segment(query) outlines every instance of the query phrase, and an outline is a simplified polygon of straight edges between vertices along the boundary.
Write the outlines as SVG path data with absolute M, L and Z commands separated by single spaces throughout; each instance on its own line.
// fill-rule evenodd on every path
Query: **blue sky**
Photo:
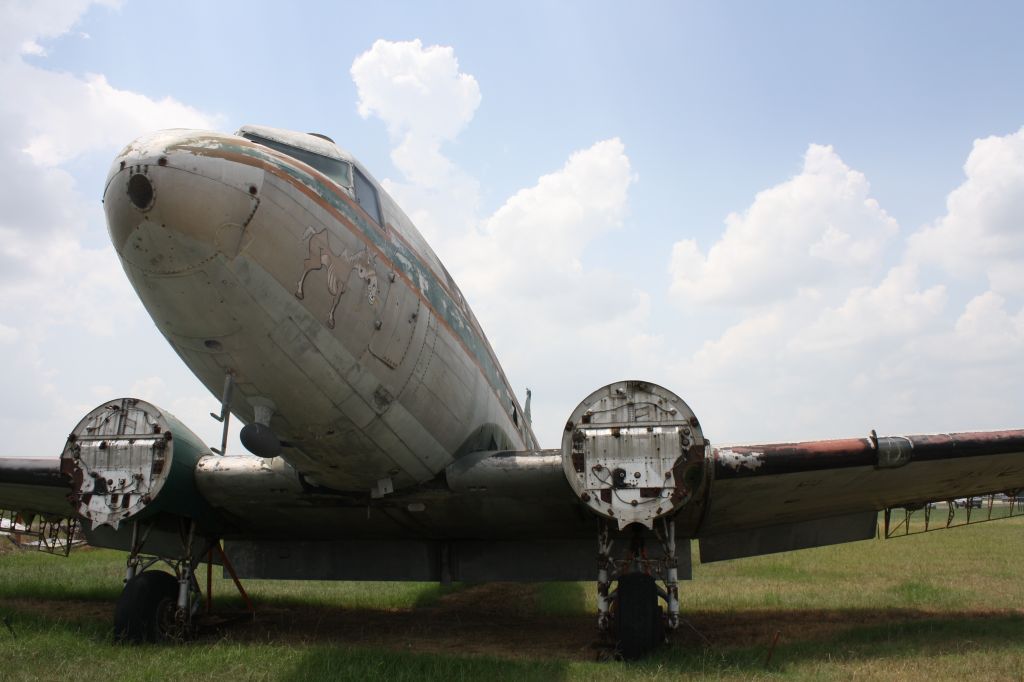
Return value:
M 902 222 L 915 225 L 936 217 L 946 193 L 959 181 L 961 164 L 974 138 L 1018 129 L 1024 96 L 1015 81 L 1024 64 L 1018 36 L 1024 9 L 1016 3 L 719 3 L 645 3 L 624 14 L 620 3 L 517 3 L 499 8 L 479 3 L 331 3 L 281 13 L 277 5 L 238 2 L 128 3 L 117 9 L 92 8 L 74 28 L 92 36 L 86 41 L 70 35 L 47 44 L 48 56 L 35 62 L 77 73 L 100 72 L 119 87 L 158 98 L 168 95 L 224 117 L 229 128 L 259 118 L 286 126 L 327 128 L 375 168 L 387 167 L 387 138 L 357 117 L 348 65 L 378 38 L 453 46 L 462 68 L 480 82 L 484 97 L 476 118 L 450 152 L 467 170 L 487 181 L 491 207 L 589 141 L 617 135 L 626 142 L 653 194 L 682 190 L 696 229 L 714 231 L 724 214 L 794 169 L 808 142 L 835 145 L 849 162 L 872 178 L 876 193 Z
M 84 263 L 112 264 L 98 201 L 107 164 L 119 146 L 151 127 L 201 124 L 225 130 L 256 123 L 328 133 L 388 183 L 408 213 L 427 216 L 423 227 L 470 299 L 515 386 L 534 388 L 537 431 L 543 445 L 556 445 L 558 424 L 592 388 L 634 374 L 663 383 L 690 401 L 713 441 L 857 435 L 873 428 L 894 432 L 1021 426 L 1024 293 L 1013 273 L 1024 264 L 1024 118 L 1022 6 L 1012 2 L 690 3 L 388 3 L 267 4 L 126 2 L 118 5 L 10 3 L 0 6 L 4 92 L 20 93 L 0 109 L 7 130 L 0 159 L 49 200 L 69 208 L 66 217 L 42 214 L 28 192 L 0 194 L 0 230 L 9 239 L 5 262 L 10 274 L 0 285 L 0 348 L 10 369 L 3 404 L 13 408 L 4 429 L 21 434 L 0 448 L 6 455 L 58 449 L 77 416 L 107 397 L 136 390 L 189 420 L 203 417 L 210 401 L 154 331 L 117 271 L 97 281 L 73 276 Z M 409 93 L 387 75 L 400 58 L 430 85 L 434 103 L 447 96 L 443 64 L 475 83 L 480 99 L 456 123 L 408 121 L 400 111 Z M 57 281 L 30 257 L 50 233 L 60 236 L 66 272 Z M 46 311 L 62 290 L 40 291 L 41 281 L 76 289 L 75 310 Z M 44 158 L 26 153 L 33 141 L 63 140 L 63 153 Z M 452 172 L 425 184 L 412 178 L 439 157 Z M 519 193 L 531 216 L 516 223 L 505 210 Z M 374 58 L 363 85 L 354 79 L 353 64 L 364 53 Z M 400 140 L 413 137 L 421 156 L 396 161 Z M 504 260 L 501 275 L 479 272 L 487 258 Z M 373 95 L 393 108 L 358 109 Z M 576 224 L 550 207 L 570 203 Z M 550 295 L 535 295 L 540 282 L 551 282 Z M 425 108 L 444 118 L 444 101 Z M 119 313 L 101 326 L 114 301 Z M 516 244 L 516 231 L 536 247 Z

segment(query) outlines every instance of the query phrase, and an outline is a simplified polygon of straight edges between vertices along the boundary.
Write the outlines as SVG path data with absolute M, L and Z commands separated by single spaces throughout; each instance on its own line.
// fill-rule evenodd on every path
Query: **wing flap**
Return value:
M 843 543 L 874 538 L 877 532 L 877 512 L 870 511 L 841 516 L 768 526 L 752 530 L 735 531 L 700 539 L 700 562 L 705 563 Z

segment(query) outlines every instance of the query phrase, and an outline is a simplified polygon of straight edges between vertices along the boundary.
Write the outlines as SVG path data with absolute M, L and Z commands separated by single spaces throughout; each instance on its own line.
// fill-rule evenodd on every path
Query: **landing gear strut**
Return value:
M 665 631 L 677 629 L 679 622 L 678 574 L 676 554 L 674 522 L 662 520 L 660 529 L 655 528 L 655 534 L 661 545 L 662 556 L 651 558 L 647 556 L 645 545 L 646 528 L 637 523 L 628 527 L 632 532 L 630 546 L 624 558 L 616 559 L 613 554 L 615 541 L 606 522 L 602 522 L 599 534 L 598 629 L 614 641 L 617 651 L 624 659 L 631 660 L 642 657 L 665 641 Z M 659 598 L 665 601 L 667 612 L 663 612 Z M 616 581 L 615 590 L 610 586 Z M 660 580 L 665 587 L 657 585 Z
M 192 547 L 195 536 L 195 521 L 189 521 L 187 533 L 182 534 L 183 549 L 181 558 L 143 557 L 141 551 L 152 525 L 145 527 L 140 538 L 138 521 L 133 524 L 131 549 L 127 563 L 125 587 L 117 602 L 115 612 L 114 635 L 116 640 L 133 643 L 172 641 L 182 641 L 191 637 L 194 617 L 200 606 L 199 587 L 194 575 L 196 566 L 205 552 L 193 558 Z M 150 569 L 159 562 L 165 562 L 172 572 Z

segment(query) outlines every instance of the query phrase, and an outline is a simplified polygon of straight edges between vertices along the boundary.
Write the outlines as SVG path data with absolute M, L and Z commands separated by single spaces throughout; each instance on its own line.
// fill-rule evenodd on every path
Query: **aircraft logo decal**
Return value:
M 371 306 L 376 306 L 379 290 L 375 267 L 376 255 L 371 255 L 366 248 L 353 254 L 346 249 L 340 254 L 335 254 L 330 247 L 329 236 L 326 228 L 315 232 L 310 226 L 305 233 L 307 244 L 307 256 L 303 263 L 304 270 L 297 283 L 295 295 L 301 301 L 304 297 L 304 282 L 309 272 L 327 267 L 327 291 L 334 297 L 327 319 L 327 326 L 332 329 L 335 327 L 335 311 L 340 301 L 341 296 L 345 293 L 350 275 L 354 269 L 358 278 L 367 283 L 367 300 Z

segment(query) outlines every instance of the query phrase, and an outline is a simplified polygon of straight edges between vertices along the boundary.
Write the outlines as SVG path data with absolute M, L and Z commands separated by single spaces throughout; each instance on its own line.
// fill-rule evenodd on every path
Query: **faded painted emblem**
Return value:
M 333 299 L 327 320 L 327 326 L 333 329 L 335 325 L 335 312 L 341 297 L 346 291 L 348 280 L 354 269 L 358 278 L 367 284 L 367 300 L 372 307 L 376 305 L 379 291 L 375 266 L 376 256 L 371 254 L 367 248 L 351 254 L 346 248 L 341 254 L 335 254 L 330 247 L 329 236 L 326 228 L 315 232 L 311 227 L 306 230 L 304 237 L 307 243 L 307 256 L 303 264 L 305 269 L 298 280 L 295 295 L 300 300 L 304 298 L 304 281 L 311 271 L 327 268 L 327 288 Z

